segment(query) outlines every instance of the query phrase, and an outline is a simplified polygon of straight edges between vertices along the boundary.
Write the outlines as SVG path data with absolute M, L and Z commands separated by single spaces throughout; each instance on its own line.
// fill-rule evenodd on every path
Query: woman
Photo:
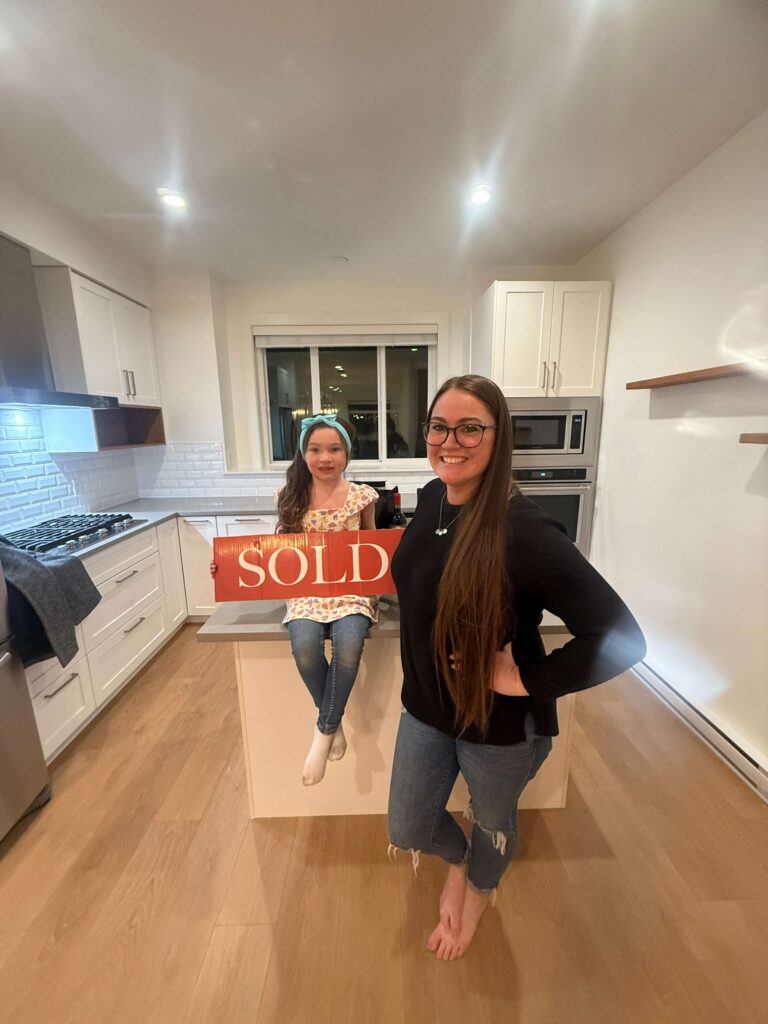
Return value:
M 438 477 L 423 489 L 417 509 L 393 559 L 393 574 L 400 600 L 404 709 L 397 738 L 389 802 L 390 847 L 411 850 L 416 868 L 419 852 L 434 853 L 448 862 L 448 874 L 440 899 L 439 920 L 426 945 L 442 960 L 463 955 L 514 851 L 518 797 L 545 760 L 558 731 L 555 698 L 601 683 L 625 670 L 645 655 L 645 643 L 638 625 L 622 601 L 566 536 L 564 528 L 521 494 L 511 478 L 512 432 L 506 401 L 496 383 L 474 374 L 446 380 L 433 399 L 424 428 L 430 462 Z M 445 806 L 459 770 L 467 782 L 471 800 L 468 815 L 473 824 L 469 842 Z M 574 638 L 561 649 L 546 656 L 538 630 L 544 608 L 562 618 Z

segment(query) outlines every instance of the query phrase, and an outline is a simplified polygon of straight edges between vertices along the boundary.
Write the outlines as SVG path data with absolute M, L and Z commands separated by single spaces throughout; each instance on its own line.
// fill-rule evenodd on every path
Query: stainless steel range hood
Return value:
M 30 253 L 28 249 L 0 235 L 0 404 L 14 404 L 100 408 L 116 408 L 119 403 L 116 397 L 57 391 L 55 383 L 40 303 L 37 292 Z

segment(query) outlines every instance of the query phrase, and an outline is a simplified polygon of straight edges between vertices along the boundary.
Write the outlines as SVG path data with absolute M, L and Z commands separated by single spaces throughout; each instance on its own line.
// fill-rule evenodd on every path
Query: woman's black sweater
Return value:
M 561 524 L 547 515 L 519 492 L 510 499 L 507 573 L 511 584 L 514 621 L 505 642 L 512 641 L 512 653 L 530 697 L 510 697 L 495 693 L 489 728 L 483 736 L 475 726 L 461 734 L 461 739 L 505 746 L 525 739 L 524 720 L 528 711 L 532 713 L 538 735 L 558 735 L 555 698 L 602 683 L 630 667 L 645 655 L 645 640 L 636 620 L 616 593 L 575 547 Z M 399 597 L 401 624 L 401 648 L 404 677 L 401 701 L 410 714 L 449 735 L 458 736 L 453 702 L 434 664 L 432 641 L 438 586 L 458 524 L 452 525 L 444 536 L 436 536 L 441 499 L 446 492 L 444 483 L 434 479 L 424 488 L 415 513 L 394 555 L 392 570 Z M 538 630 L 544 608 L 561 618 L 574 638 L 563 647 L 547 655 Z M 444 527 L 459 515 L 462 509 L 444 500 L 442 519 Z

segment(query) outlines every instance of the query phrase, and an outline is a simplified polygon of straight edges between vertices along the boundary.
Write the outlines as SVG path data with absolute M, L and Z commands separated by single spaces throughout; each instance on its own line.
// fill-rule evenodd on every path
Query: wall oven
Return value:
M 596 397 L 542 399 L 532 398 L 508 398 L 507 402 L 513 429 L 513 466 L 522 468 L 595 466 L 596 462 L 601 416 L 601 399 Z
M 518 469 L 513 466 L 513 475 L 522 493 L 541 508 L 546 514 L 562 523 L 572 541 L 587 558 L 589 550 L 594 506 L 594 475 L 589 467 L 561 469 L 553 468 Z

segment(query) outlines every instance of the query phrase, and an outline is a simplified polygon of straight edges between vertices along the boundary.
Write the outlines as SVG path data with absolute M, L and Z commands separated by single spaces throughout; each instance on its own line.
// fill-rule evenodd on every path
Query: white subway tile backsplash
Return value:
M 139 495 L 133 453 L 129 450 L 105 453 L 69 455 L 49 454 L 45 449 L 38 410 L 22 410 L 0 409 L 0 534 L 61 514 L 82 513 L 133 500 Z

